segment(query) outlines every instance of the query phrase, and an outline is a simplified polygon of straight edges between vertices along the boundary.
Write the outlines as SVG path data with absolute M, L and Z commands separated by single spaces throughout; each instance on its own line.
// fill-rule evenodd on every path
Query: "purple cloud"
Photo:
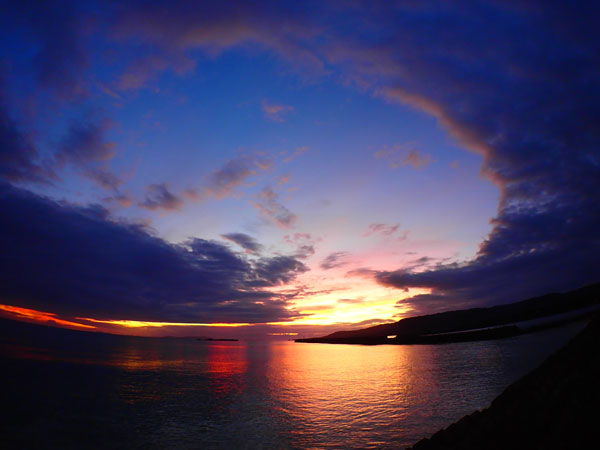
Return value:
M 56 177 L 53 171 L 49 168 L 45 167 L 38 162 L 39 158 L 39 154 L 32 140 L 27 134 L 23 134 L 5 110 L 2 104 L 1 91 L 0 93 L 0 178 L 13 182 L 24 182 L 47 183 Z
M 279 196 L 270 186 L 262 189 L 260 193 L 256 196 L 256 200 L 250 203 L 259 211 L 261 215 L 265 217 L 274 223 L 279 227 L 284 229 L 293 227 L 297 220 L 297 216 L 289 211 L 286 207 L 279 202 Z
M 270 292 L 266 288 L 290 282 L 308 268 L 293 257 L 280 255 L 251 261 L 220 243 L 197 238 L 191 239 L 180 245 L 174 245 L 156 237 L 140 226 L 117 222 L 110 219 L 108 211 L 99 206 L 82 208 L 56 202 L 5 184 L 0 184 L 0 210 L 12 212 L 0 215 L 0 286 L 2 298 L 11 299 L 11 304 L 70 316 L 91 317 L 99 319 L 123 319 L 186 322 L 244 322 L 259 323 L 288 320 L 296 314 L 289 306 L 287 299 Z
M 243 233 L 229 233 L 221 235 L 223 238 L 235 243 L 243 248 L 249 253 L 254 254 L 259 253 L 262 249 L 262 245 L 259 244 L 255 239 L 248 235 Z
M 146 195 L 144 201 L 139 203 L 139 206 L 150 210 L 173 211 L 181 209 L 184 203 L 182 199 L 169 190 L 167 183 L 162 183 L 160 184 L 153 184 L 148 186 L 146 190 Z
M 325 270 L 328 270 L 346 265 L 348 262 L 343 260 L 348 256 L 348 252 L 334 252 L 330 254 L 321 262 L 320 267 Z
M 262 102 L 262 107 L 264 114 L 266 118 L 272 121 L 279 122 L 284 122 L 286 115 L 294 110 L 293 106 L 271 103 L 265 99 Z
M 368 226 L 368 230 L 361 236 L 366 237 L 376 235 L 387 236 L 385 237 L 391 236 L 397 232 L 401 224 L 391 225 L 380 223 L 373 223 Z
M 416 149 L 410 149 L 403 145 L 397 145 L 390 148 L 385 147 L 374 154 L 377 159 L 383 159 L 387 160 L 391 168 L 396 168 L 404 166 L 411 166 L 416 169 L 422 168 L 428 165 L 432 162 L 431 155 L 423 154 Z

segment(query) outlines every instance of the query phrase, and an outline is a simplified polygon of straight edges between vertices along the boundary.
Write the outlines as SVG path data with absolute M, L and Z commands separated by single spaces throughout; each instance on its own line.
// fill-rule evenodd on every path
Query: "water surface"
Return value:
M 223 449 L 246 448 L 404 448 L 476 409 L 485 408 L 505 387 L 536 366 L 583 327 L 578 323 L 548 331 L 503 340 L 439 345 L 387 346 L 365 346 L 271 342 L 202 342 L 194 340 L 134 338 L 68 331 L 1 321 L 0 353 L 4 369 L 0 375 L 4 392 L 2 432 L 12 448 L 134 448 Z

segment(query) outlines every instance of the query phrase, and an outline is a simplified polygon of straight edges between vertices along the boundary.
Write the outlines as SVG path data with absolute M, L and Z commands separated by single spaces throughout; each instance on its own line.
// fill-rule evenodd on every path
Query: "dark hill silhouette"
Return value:
M 351 344 L 379 344 L 384 343 L 393 344 L 436 343 L 486 339 L 512 336 L 523 333 L 523 329 L 509 324 L 548 317 L 579 310 L 600 304 L 600 282 L 565 293 L 552 293 L 510 304 L 464 310 L 452 311 L 403 319 L 394 323 L 380 325 L 358 330 L 337 332 L 320 338 L 297 339 L 296 342 L 338 343 Z M 546 325 L 540 325 L 526 330 L 533 331 L 546 327 Z M 454 333 L 443 336 L 431 336 L 445 333 Z M 387 339 L 392 335 L 397 335 L 395 339 Z
M 536 369 L 511 385 L 484 410 L 475 412 L 433 435 L 430 439 L 423 439 L 413 446 L 413 450 L 461 450 L 514 449 L 577 449 L 596 448 L 598 407 L 600 400 L 600 358 L 597 348 L 600 337 L 600 317 L 597 316 L 586 328 L 562 349 L 550 357 Z

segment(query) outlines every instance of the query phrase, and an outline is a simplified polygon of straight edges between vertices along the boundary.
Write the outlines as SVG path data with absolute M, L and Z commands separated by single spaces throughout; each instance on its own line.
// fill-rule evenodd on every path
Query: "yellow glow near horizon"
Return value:
M 205 327 L 236 327 L 251 326 L 255 324 L 247 323 L 189 323 L 148 321 L 126 320 L 102 320 L 90 318 L 76 317 L 77 320 L 82 320 L 96 323 L 100 323 L 113 325 L 117 325 L 130 328 L 155 327 L 175 326 L 178 327 L 184 326 Z
M 288 321 L 284 321 L 261 323 L 203 323 L 148 321 L 125 319 L 97 319 L 89 317 L 76 317 L 69 320 L 58 318 L 57 314 L 30 309 L 0 304 L 0 310 L 18 319 L 24 319 L 53 324 L 61 326 L 110 332 L 110 328 L 104 328 L 100 325 L 121 327 L 126 329 L 175 327 L 198 327 L 231 328 L 261 326 L 277 326 L 281 327 L 310 326 L 351 325 L 369 321 L 369 325 L 375 325 L 379 323 L 386 323 L 397 320 L 410 311 L 410 307 L 399 308 L 397 302 L 404 297 L 426 292 L 417 292 L 413 290 L 409 293 L 400 293 L 396 290 L 376 285 L 358 282 L 352 290 L 344 295 L 347 300 L 340 300 L 341 296 L 339 290 L 327 290 L 327 286 L 323 287 L 324 294 L 309 295 L 303 298 L 298 298 L 291 302 L 289 309 L 300 316 Z M 71 320 L 83 321 L 88 323 L 78 323 Z M 281 335 L 292 335 L 292 333 L 281 333 Z M 268 333 L 274 336 L 278 333 Z

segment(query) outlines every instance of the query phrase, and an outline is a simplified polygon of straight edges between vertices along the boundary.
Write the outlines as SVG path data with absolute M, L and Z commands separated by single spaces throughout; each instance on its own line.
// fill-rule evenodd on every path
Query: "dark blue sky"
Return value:
M 58 317 L 181 323 L 269 324 L 271 331 L 395 320 L 410 315 L 507 302 L 599 281 L 600 219 L 600 54 L 599 9 L 595 2 L 504 1 L 304 2 L 87 2 L 51 1 L 47 2 L 3 2 L 0 23 L 0 230 L 1 304 L 51 313 Z

